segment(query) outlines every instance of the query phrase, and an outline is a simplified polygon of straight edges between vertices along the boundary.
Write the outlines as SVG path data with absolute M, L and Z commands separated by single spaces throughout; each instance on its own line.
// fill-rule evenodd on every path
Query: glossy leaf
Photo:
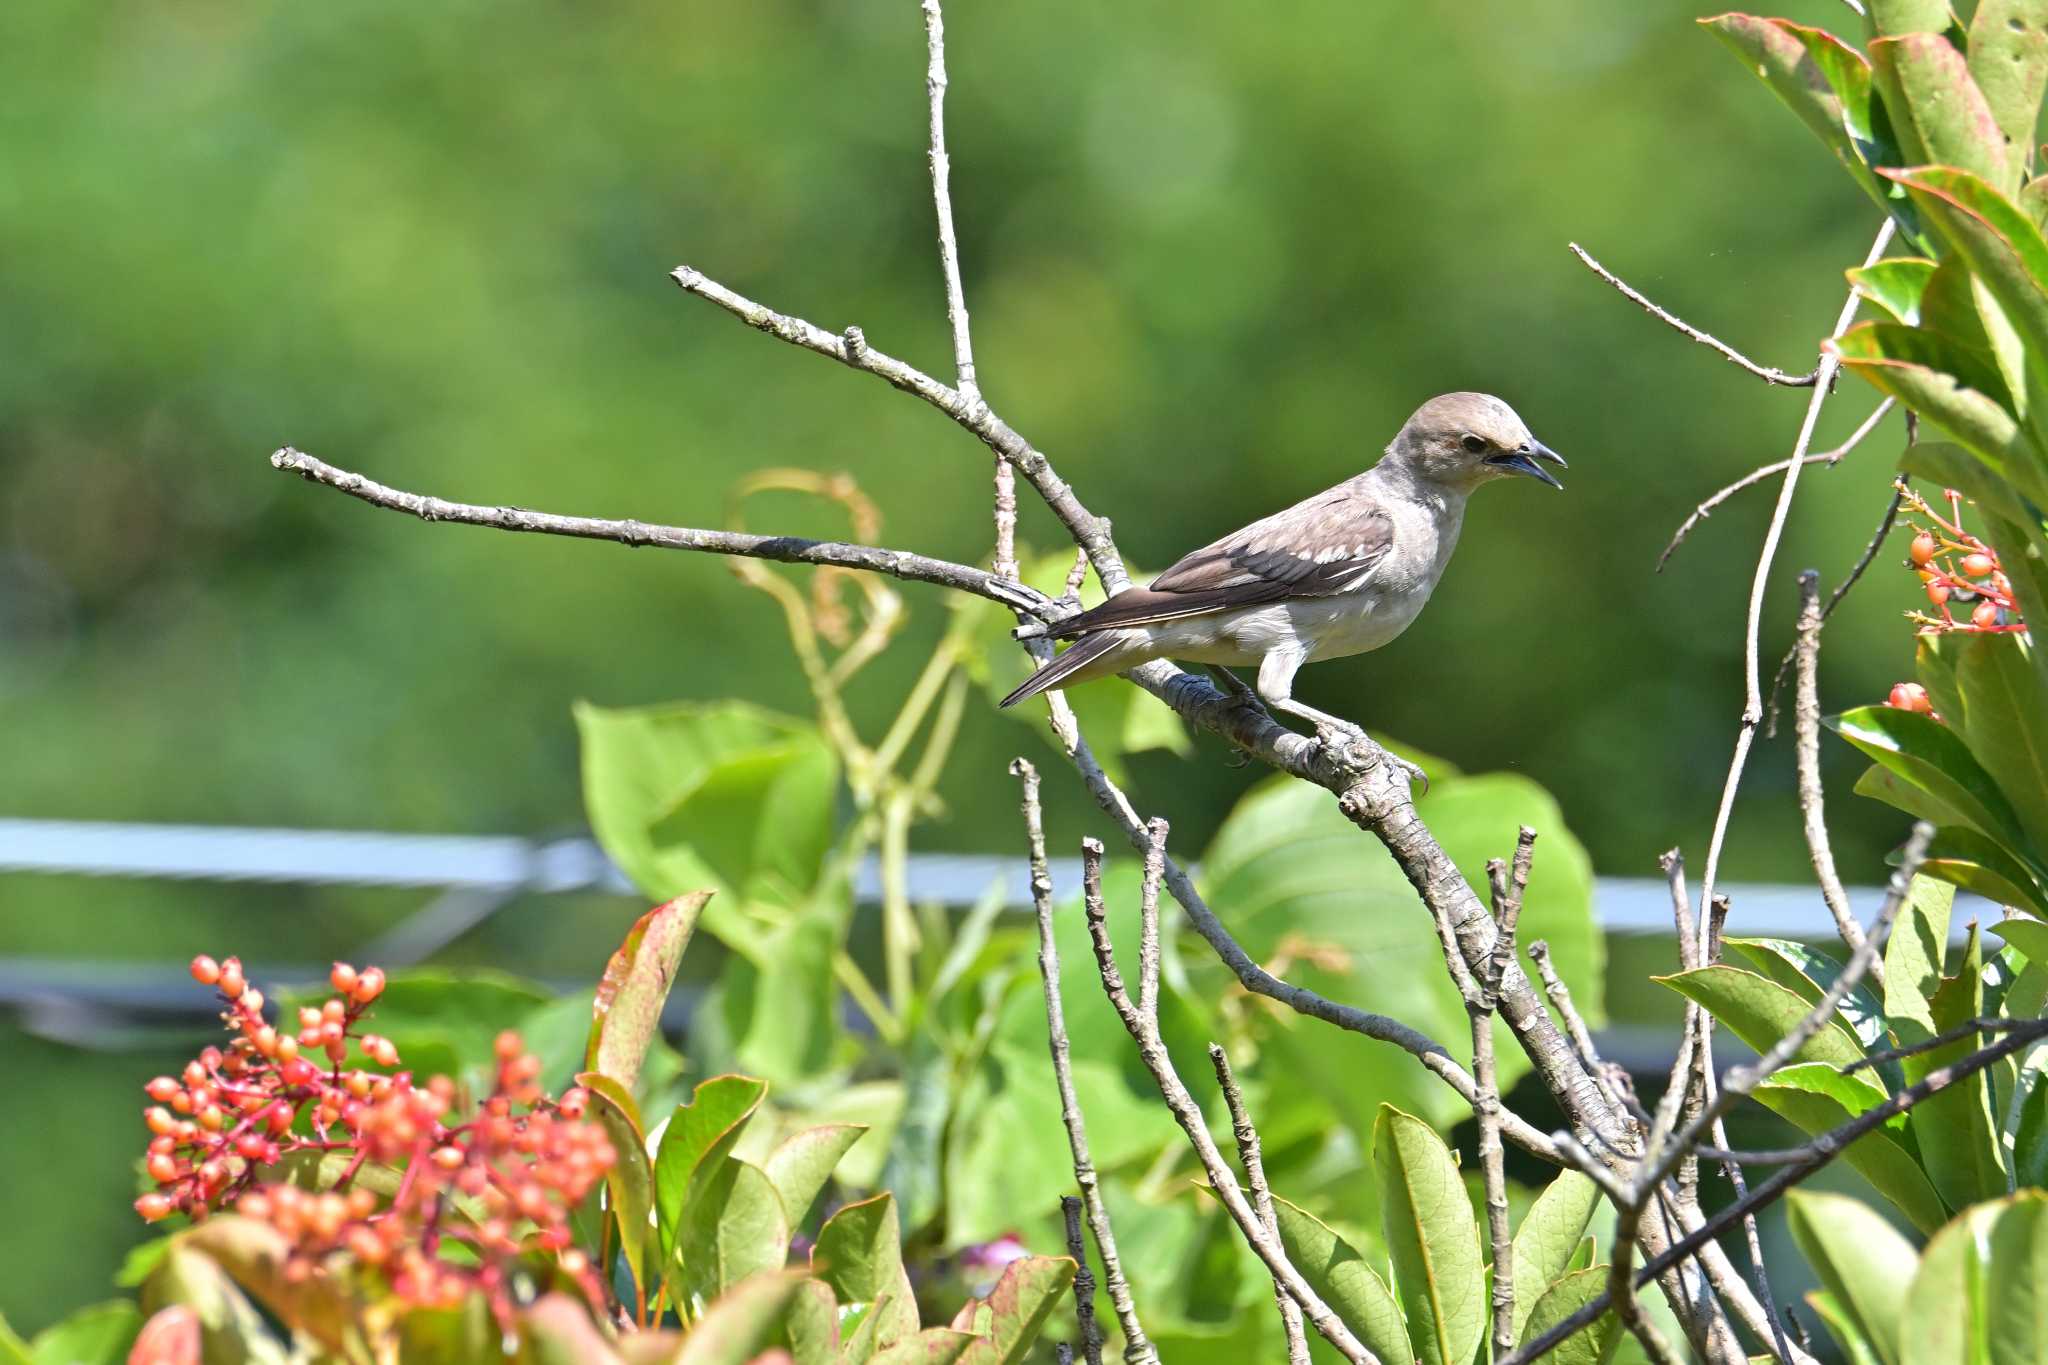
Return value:
M 650 1044 L 658 1034 L 663 1007 L 701 910 L 712 893 L 702 890 L 680 896 L 650 910 L 638 920 L 609 961 L 594 994 L 585 1069 L 615 1078 L 629 1093 L 633 1091 Z
M 653 1167 L 658 1219 L 664 1252 L 673 1248 L 694 1188 L 706 1181 L 733 1149 L 767 1092 L 767 1084 L 755 1078 L 727 1075 L 699 1082 L 690 1103 L 676 1107 L 660 1135 Z
M 1808 1302 L 1842 1350 L 1849 1365 L 1885 1365 L 1872 1344 L 1849 1313 L 1833 1295 L 1820 1289 L 1807 1295 Z
M 2011 516 L 2023 516 L 2014 481 L 2015 472 L 2004 457 L 1994 458 L 1949 442 L 1929 441 L 1909 446 L 1900 456 L 1899 469 L 1943 487 L 1956 488 L 1985 510 L 2002 511 Z
M 1872 40 L 1867 47 L 1874 87 L 1880 92 L 1899 146 L 1908 161 L 1961 168 L 1995 184 L 2004 184 L 2012 165 L 1998 122 L 1972 77 L 1962 53 L 1938 33 L 1909 33 Z M 2017 189 L 2017 175 L 2010 180 Z
M 2048 92 L 2048 5 L 2039 0 L 1979 0 L 1969 33 L 1968 67 L 1998 123 L 2008 149 L 2010 183 L 2016 183 L 2030 159 L 2044 92 Z
M 1567 1274 L 1600 1198 L 1597 1185 L 1580 1171 L 1561 1171 L 1536 1198 L 1513 1235 L 1511 1260 L 1515 1290 L 1513 1324 L 1517 1341 L 1543 1289 Z
M 2048 965 L 2048 922 L 2024 915 L 2010 915 L 1987 928 L 2022 953 L 2030 963 Z
M 740 1284 L 720 1297 L 689 1330 L 674 1360 L 674 1365 L 744 1365 L 775 1340 L 782 1323 L 804 1280 L 794 1273 L 761 1274 Z
M 728 1155 L 700 1174 L 691 1191 L 676 1237 L 676 1260 L 680 1263 L 682 1289 L 700 1303 L 709 1301 L 755 1273 L 782 1269 L 787 1262 L 792 1228 L 772 1183 L 758 1167 Z
M 2040 877 L 1995 841 L 1967 829 L 1943 827 L 1930 844 L 1923 872 L 1999 903 L 2048 914 L 2048 890 L 2044 890 Z
M 828 1124 L 799 1131 L 781 1142 L 761 1165 L 780 1197 L 793 1225 L 800 1225 L 842 1157 L 869 1129 L 863 1124 Z
M 917 1331 L 918 1323 L 914 1292 L 902 1262 L 898 1222 L 893 1197 L 886 1193 L 841 1208 L 823 1225 L 811 1255 L 812 1272 L 831 1287 L 841 1304 L 886 1301 L 876 1311 L 882 1317 L 878 1345 L 885 1347 Z
M 603 1124 L 617 1158 L 606 1174 L 607 1201 L 629 1269 L 641 1290 L 651 1292 L 656 1267 L 651 1253 L 655 1230 L 651 1225 L 655 1200 L 654 1174 L 648 1157 L 644 1127 L 634 1100 L 614 1079 L 587 1071 L 575 1079 L 591 1093 L 590 1115 Z
M 1986 1365 L 2028 1365 L 2048 1357 L 2048 1204 L 2037 1190 L 1971 1207 L 1929 1242 L 1905 1297 L 1903 1365 L 1948 1365 L 1959 1360 Z
M 1869 163 L 1876 141 L 1871 125 L 1872 90 L 1869 64 L 1862 54 L 1820 29 L 1801 26 L 1786 20 L 1731 13 L 1698 21 L 1717 36 L 1829 149 L 1872 198 L 1884 207 L 1892 193 L 1871 171 Z
M 988 1298 L 964 1306 L 951 1325 L 956 1330 L 969 1330 L 969 1318 L 976 1338 L 958 1358 L 973 1365 L 1018 1365 L 1031 1358 L 1034 1344 L 1075 1278 L 1075 1262 L 1063 1257 L 1027 1256 L 1008 1264 Z
M 1484 1334 L 1487 1308 L 1477 1224 L 1457 1166 L 1441 1137 L 1424 1121 L 1383 1104 L 1374 1134 L 1374 1167 L 1381 1183 L 1383 1232 L 1392 1257 L 1396 1292 L 1407 1326 L 1410 1343 L 1422 1365 L 1467 1365 Z
M 2048 1083 L 2048 1048 L 2038 1044 L 2028 1050 L 2017 1069 L 2014 1090 L 2001 1129 L 2001 1142 L 2010 1179 L 2015 1189 L 2048 1186 Z
M 1796 941 L 1771 938 L 1732 938 L 1725 939 L 1726 944 L 1761 974 L 1798 994 L 1810 1007 L 1818 1004 L 1839 978 L 1844 964 L 1821 950 Z M 1881 1004 L 1865 982 L 1857 982 L 1838 1008 L 1834 1023 L 1848 1032 L 1866 1049 L 1883 1046 L 1885 1026 Z
M 1348 1241 L 1313 1215 L 1277 1195 L 1273 1199 L 1275 1218 L 1287 1256 L 1311 1287 L 1369 1350 L 1383 1361 L 1401 1360 L 1409 1355 L 1409 1337 L 1395 1298 L 1371 1266 Z
M 1848 371 L 1859 375 L 1949 433 L 1957 442 L 1983 457 L 2001 463 L 2025 452 L 2016 448 L 2021 438 L 2018 422 L 1997 397 L 2005 388 L 1992 357 L 1922 328 L 1869 321 L 1851 328 L 1826 344 Z
M 1849 279 L 1867 299 L 1891 315 L 1894 321 L 1915 326 L 1921 321 L 1920 312 L 1922 296 L 1936 268 L 1935 261 L 1919 257 L 1883 259 L 1867 267 L 1852 268 L 1846 272 Z
M 1958 1209 L 2006 1191 L 1998 1124 L 1992 1117 L 1988 1079 L 1981 1073 L 1929 1095 L 1910 1111 L 1910 1124 L 1931 1182 L 1951 1208 Z M 1932 1034 L 1938 1035 L 1981 1015 L 1983 1006 L 1982 959 L 1977 932 L 1973 926 L 1956 976 L 1946 979 L 1929 1003 Z M 1972 1033 L 1936 1050 L 1914 1054 L 1901 1061 L 1908 1083 L 1916 1083 L 1930 1073 L 1963 1058 L 1980 1045 L 1981 1035 Z M 1903 1045 L 1918 1042 L 1914 1027 L 1901 1027 L 1898 1038 Z
M 2048 850 L 2048 688 L 2044 688 L 2033 665 L 2031 637 L 2013 634 L 1979 634 L 1961 647 L 1954 672 L 1961 701 L 1960 714 L 1946 715 L 1951 724 L 1962 726 L 1971 749 L 2012 804 L 2032 851 Z
M 1795 1241 L 1821 1280 L 1886 1365 L 1899 1365 L 1903 1302 L 1897 1287 L 1909 1280 L 1919 1261 L 1913 1246 L 1884 1219 L 1859 1201 L 1841 1195 L 1795 1190 L 1787 1196 L 1788 1223 Z
M 1753 1094 L 1757 1101 L 1810 1136 L 1825 1133 L 1883 1102 L 1888 1096 L 1861 1072 L 1846 1075 L 1822 1064 L 1799 1064 L 1785 1067 L 1765 1080 Z M 1931 1233 L 1947 1222 L 1947 1210 L 1908 1144 L 1908 1120 L 1899 1114 L 1847 1146 L 1842 1157 L 1923 1234 Z
M 1708 1009 L 1715 1019 L 1760 1053 L 1771 1048 L 1809 1012 L 1811 1007 L 1797 994 L 1756 973 L 1722 963 L 1686 972 L 1653 978 Z M 1846 1029 L 1823 1027 L 1795 1054 L 1794 1061 L 1820 1062 L 1838 1066 L 1861 1060 L 1864 1051 Z
M 1885 1012 L 1895 1025 L 1906 1020 L 1917 1024 L 1920 1031 L 1913 1042 L 1934 1032 L 1930 1003 L 1942 983 L 1954 894 L 1954 887 L 1923 875 L 1914 878 L 1885 947 Z
M 223 1272 L 276 1320 L 338 1355 L 360 1347 L 359 1308 L 346 1284 L 333 1277 L 292 1277 L 285 1272 L 292 1245 L 272 1225 L 230 1214 L 216 1216 L 179 1234 L 176 1255 L 202 1258 Z M 194 1303 L 209 1327 L 213 1325 L 202 1305 Z
M 1569 1273 L 1544 1289 L 1531 1307 L 1518 1344 L 1528 1344 L 1606 1292 L 1609 1269 L 1603 1265 Z M 1619 1319 L 1609 1311 L 1567 1338 L 1544 1359 L 1570 1365 L 1604 1365 L 1614 1357 L 1623 1330 Z
M 1853 709 L 1836 718 L 1834 724 L 1841 735 L 1895 775 L 1935 797 L 1963 816 L 1976 831 L 2011 845 L 2019 842 L 2017 819 L 2008 801 L 1962 740 L 1946 726 L 1926 715 L 1881 705 Z

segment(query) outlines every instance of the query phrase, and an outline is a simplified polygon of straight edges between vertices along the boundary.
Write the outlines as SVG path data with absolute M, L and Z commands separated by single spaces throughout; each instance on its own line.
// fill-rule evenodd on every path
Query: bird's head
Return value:
M 1386 450 L 1389 458 L 1402 461 L 1424 480 L 1465 493 L 1501 475 L 1526 475 L 1562 490 L 1562 484 L 1543 464 L 1566 468 L 1566 461 L 1535 438 L 1512 408 L 1498 397 L 1474 392 L 1455 392 L 1431 398 L 1414 413 Z

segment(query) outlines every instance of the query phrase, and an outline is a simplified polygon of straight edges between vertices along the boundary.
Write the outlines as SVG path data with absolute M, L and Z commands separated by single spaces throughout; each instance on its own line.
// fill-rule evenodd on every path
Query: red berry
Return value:
M 210 986 L 216 984 L 220 979 L 222 970 L 219 964 L 211 957 L 203 954 L 197 956 L 191 961 L 189 970 L 194 979 L 201 984 Z
M 1982 600 L 1973 611 L 1971 619 L 1974 625 L 1981 629 L 1986 629 L 1996 626 L 1999 621 L 2000 609 L 1994 601 Z
M 1981 578 L 1991 573 L 1996 566 L 1995 561 L 1989 555 L 1981 553 L 1972 553 L 1963 557 L 1961 561 L 1962 572 L 1967 576 L 1973 578 Z
M 587 1091 L 579 1087 L 566 1091 L 559 1100 L 557 1107 L 562 1116 L 572 1119 L 581 1118 L 586 1111 L 589 1097 Z
M 354 967 L 347 963 L 335 962 L 330 970 L 330 983 L 334 990 L 344 995 L 352 994 L 357 983 L 358 973 Z
M 1951 590 L 1947 583 L 1940 581 L 1930 582 L 1926 587 L 1926 593 L 1929 599 L 1934 605 L 1939 606 L 1946 604 L 1951 594 Z
M 219 969 L 217 984 L 220 991 L 230 999 L 234 999 L 242 995 L 246 987 L 246 982 L 238 960 L 231 958 Z
M 166 1153 L 156 1153 L 148 1158 L 146 1165 L 150 1178 L 160 1183 L 167 1183 L 177 1178 L 179 1171 L 179 1165 L 175 1158 Z
M 1916 535 L 1910 544 L 1909 555 L 1914 564 L 1924 566 L 1933 559 L 1938 549 L 1937 542 L 1931 534 L 1923 531 Z
M 181 1088 L 178 1081 L 168 1076 L 158 1076 L 149 1081 L 145 1088 L 145 1093 L 152 1099 L 166 1104 Z
M 170 1214 L 174 1207 L 173 1201 L 166 1195 L 152 1192 L 139 1197 L 134 1203 L 135 1210 L 145 1221 L 152 1222 L 158 1221 Z
M 1925 689 L 1917 683 L 1902 682 L 1895 685 L 1889 694 L 1888 703 L 1892 708 L 1923 713 L 1931 711 L 1931 702 Z
M 360 973 L 350 994 L 356 1003 L 367 1005 L 381 994 L 386 984 L 385 975 L 381 969 L 372 966 Z

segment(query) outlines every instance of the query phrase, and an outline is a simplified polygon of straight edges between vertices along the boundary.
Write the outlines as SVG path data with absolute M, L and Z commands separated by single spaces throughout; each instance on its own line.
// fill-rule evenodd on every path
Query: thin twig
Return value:
M 1076 1267 L 1071 1289 L 1083 1357 L 1088 1365 L 1102 1365 L 1102 1336 L 1095 1317 L 1095 1281 L 1089 1266 L 1081 1220 L 1082 1200 L 1069 1194 L 1060 1198 L 1068 1252 Z
M 1233 1134 L 1257 1214 L 1271 1236 L 1280 1236 L 1264 1168 L 1260 1141 L 1223 1048 L 1212 1041 L 1208 1051 L 1231 1118 Z M 1288 1345 L 1290 1365 L 1307 1365 L 1311 1358 L 1299 1306 L 1276 1280 L 1275 1297 Z
M 1587 1024 L 1576 1009 L 1568 986 L 1557 971 L 1546 940 L 1532 940 L 1527 948 L 1527 954 L 1536 966 L 1547 996 L 1562 1020 L 1582 1066 L 1597 1079 L 1602 1073 L 1604 1065 L 1599 1056 Z
M 1822 617 L 1818 593 L 1818 572 L 1808 569 L 1799 576 L 1800 606 L 1797 627 L 1794 715 L 1798 797 L 1810 859 L 1824 899 L 1844 943 L 1852 952 L 1863 943 L 1863 932 L 1855 917 L 1835 864 L 1826 823 L 1819 767 L 1820 707 L 1817 679 L 1817 665 Z M 1879 986 L 1883 985 L 1882 963 L 1873 960 L 1869 973 Z
M 1745 626 L 1744 649 L 1745 701 L 1736 741 L 1708 847 L 1702 881 L 1701 904 L 1711 903 L 1726 835 L 1752 743 L 1763 712 L 1758 654 L 1763 604 L 1775 557 L 1789 514 L 1802 467 L 1799 461 L 1808 451 L 1818 419 L 1840 365 L 1840 354 L 1831 346 L 1824 346 L 1813 394 L 1808 403 L 1772 515 L 1763 540 L 1751 588 Z M 1848 328 L 1860 302 L 1861 294 L 1852 288 L 1829 334 L 1830 342 Z M 1864 262 L 1866 267 L 1879 259 L 1894 233 L 1894 220 L 1888 216 L 1877 232 Z
M 1593 273 L 1655 318 L 1696 342 L 1713 350 L 1749 373 L 1771 385 L 1791 387 L 1814 387 L 1820 378 L 1820 369 L 1801 375 L 1794 375 L 1779 369 L 1760 365 L 1733 348 L 1670 313 L 1612 273 L 1576 243 L 1569 243 L 1570 249 Z
M 1823 623 L 1829 618 L 1872 563 L 1894 526 L 1905 495 L 1905 489 L 1895 481 L 1887 507 L 1875 531 L 1846 577 L 1831 593 L 1820 615 Z M 1774 676 L 1766 735 L 1775 739 L 1779 710 L 1779 701 L 1785 679 L 1795 662 L 1797 643 L 1784 655 Z M 1913 415 L 1909 412 L 1909 426 Z
M 1130 998 L 1117 965 L 1107 926 L 1107 913 L 1101 886 L 1102 844 L 1092 839 L 1083 841 L 1084 903 L 1098 969 L 1106 995 L 1137 1047 L 1141 1060 L 1195 1151 L 1212 1188 L 1244 1238 L 1278 1282 L 1300 1305 L 1309 1323 L 1349 1362 L 1378 1364 L 1377 1357 L 1359 1341 L 1300 1274 L 1244 1196 L 1210 1136 L 1203 1112 L 1180 1080 L 1159 1031 L 1156 1014 L 1142 1013 Z M 1149 900 L 1154 909 L 1150 926 L 1141 924 L 1141 934 L 1156 934 L 1156 892 Z
M 1044 619 L 1061 615 L 1042 594 L 1024 585 L 1005 580 L 984 570 L 899 550 L 789 536 L 773 536 L 554 514 L 513 507 L 472 505 L 395 489 L 285 446 L 270 456 L 272 466 L 384 509 L 407 513 L 426 521 L 465 524 L 499 530 L 608 541 L 632 547 L 646 546 L 869 571 L 908 581 L 925 582 L 973 594 Z
M 1502 970 L 1515 951 L 1515 933 L 1529 874 L 1535 831 L 1526 825 L 1519 829 L 1512 876 L 1504 862 L 1496 858 L 1488 863 L 1494 916 L 1499 926 L 1498 953 L 1482 981 L 1479 1000 L 1467 1004 L 1473 1051 L 1473 1069 L 1479 1096 L 1474 1106 L 1493 1271 L 1491 1295 L 1493 1355 L 1505 1355 L 1515 1345 L 1513 1257 L 1501 1135 L 1502 1102 L 1498 1083 L 1493 1035 L 1493 1016 Z
M 1980 1072 L 2048 1034 L 2048 1018 L 2018 1022 L 2007 1037 L 1926 1076 L 1919 1081 L 1806 1144 L 1798 1160 L 1789 1162 L 1769 1179 L 1753 1187 L 1747 1199 L 1739 1199 L 1709 1216 L 1645 1264 L 1632 1280 L 1637 1289 L 1680 1262 L 1697 1254 L 1730 1226 L 1774 1202 L 1844 1152 L 1853 1142 L 1933 1095 Z M 1524 1365 L 1538 1359 L 1609 1309 L 1611 1300 L 1603 1293 L 1497 1365 Z M 1745 1161 L 1755 1154 L 1744 1152 Z
M 1930 1038 L 1911 1044 L 1870 1053 L 1837 1068 L 1844 1076 L 1858 1070 L 1937 1050 L 1974 1033 L 2007 1031 L 2024 1026 L 2029 1021 L 2000 1018 L 1981 1017 L 1965 1021 Z
M 1790 468 L 1792 460 L 1780 460 L 1760 467 L 1720 489 L 1697 506 L 1676 531 L 1659 557 L 1655 570 L 1661 573 L 1673 554 L 1699 524 L 1710 516 L 1713 510 L 1736 494 Z M 1894 399 L 1886 398 L 1843 443 L 1828 451 L 1801 457 L 1801 462 L 1807 465 L 1820 464 L 1834 465 L 1859 445 L 1891 409 Z
M 1033 764 L 1020 757 L 1011 762 L 1010 772 L 1020 779 L 1032 891 L 1039 941 L 1039 959 L 1054 1075 L 1077 1182 L 1102 1263 L 1104 1283 L 1125 1339 L 1125 1360 L 1133 1365 L 1158 1365 L 1158 1356 L 1141 1326 L 1131 1291 L 1123 1273 L 1111 1222 L 1091 1159 L 1084 1116 L 1074 1088 L 1060 986 L 1060 967 L 1053 922 L 1053 887 L 1046 855 L 1038 774 Z

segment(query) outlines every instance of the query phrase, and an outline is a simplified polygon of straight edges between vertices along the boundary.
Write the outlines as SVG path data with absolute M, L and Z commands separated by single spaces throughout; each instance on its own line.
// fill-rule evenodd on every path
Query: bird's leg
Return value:
M 1292 698 L 1291 687 L 1294 675 L 1304 660 L 1302 656 L 1289 651 L 1276 651 L 1265 656 L 1258 675 L 1258 694 L 1271 709 L 1307 720 L 1315 727 L 1318 742 L 1327 750 L 1338 748 L 1348 750 L 1353 744 L 1368 740 L 1364 729 L 1355 723 L 1322 711 Z M 1420 766 L 1382 749 L 1388 760 L 1401 769 L 1427 793 L 1429 777 Z
M 1207 670 L 1230 696 L 1233 704 L 1250 712 L 1257 717 L 1268 720 L 1273 719 L 1253 689 L 1228 668 L 1217 664 L 1204 665 Z M 1228 762 L 1229 767 L 1240 768 L 1248 765 L 1251 760 L 1250 752 L 1234 752 Z

